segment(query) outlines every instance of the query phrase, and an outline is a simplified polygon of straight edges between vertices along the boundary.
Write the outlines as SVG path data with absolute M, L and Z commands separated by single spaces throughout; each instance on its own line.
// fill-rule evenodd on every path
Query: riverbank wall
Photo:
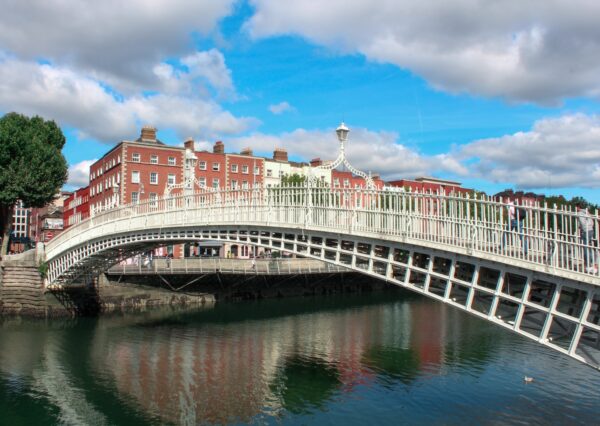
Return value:
M 0 316 L 16 315 L 39 318 L 93 316 L 111 312 L 126 312 L 147 310 L 161 306 L 190 306 L 233 301 L 306 296 L 315 296 L 392 290 L 391 286 L 382 281 L 354 272 L 329 271 L 305 273 L 273 274 L 225 273 L 215 272 L 200 274 L 176 274 L 165 275 L 152 273 L 132 275 L 102 274 L 90 285 L 71 285 L 62 287 L 44 288 L 39 256 L 31 252 L 26 257 L 2 261 L 0 268 Z

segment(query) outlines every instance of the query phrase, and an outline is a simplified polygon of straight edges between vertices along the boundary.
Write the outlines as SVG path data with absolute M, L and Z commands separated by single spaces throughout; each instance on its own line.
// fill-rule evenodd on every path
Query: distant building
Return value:
M 22 201 L 19 200 L 15 205 L 13 209 L 13 219 L 9 250 L 10 252 L 19 253 L 27 249 L 31 243 L 30 234 L 30 220 L 32 208 L 24 208 Z
M 31 213 L 30 228 L 30 237 L 32 241 L 39 242 L 48 242 L 62 232 L 64 224 L 63 217 L 64 201 L 72 194 L 67 191 L 60 191 L 52 202 L 41 208 L 33 208 Z
M 494 195 L 496 197 L 506 200 L 510 199 L 518 204 L 532 204 L 538 202 L 544 202 L 545 196 L 541 194 L 536 194 L 532 192 L 514 191 L 511 189 L 507 189 Z
M 144 126 L 138 139 L 134 141 L 122 141 L 90 167 L 90 183 L 89 188 L 90 210 L 92 214 L 123 204 L 156 200 L 164 194 L 167 185 L 181 183 L 183 180 L 184 148 L 168 146 L 156 138 L 156 128 L 149 126 Z
M 65 199 L 63 213 L 63 224 L 65 229 L 86 219 L 90 216 L 89 190 L 89 186 L 88 186 L 76 190 Z
M 390 186 L 403 188 L 412 192 L 416 192 L 436 194 L 439 193 L 446 195 L 453 193 L 467 193 L 473 191 L 470 189 L 462 187 L 460 182 L 434 178 L 432 177 L 418 177 L 413 180 L 405 179 L 391 181 L 387 183 Z

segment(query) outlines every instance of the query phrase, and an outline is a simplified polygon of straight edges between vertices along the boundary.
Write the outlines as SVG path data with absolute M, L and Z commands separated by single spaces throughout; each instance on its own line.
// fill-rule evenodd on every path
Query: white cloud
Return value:
M 454 158 L 450 156 L 425 156 L 398 143 L 398 135 L 390 132 L 377 132 L 360 128 L 351 130 L 349 140 L 346 144 L 346 151 L 349 161 L 356 167 L 363 170 L 381 174 L 385 179 L 392 179 L 417 176 L 435 173 L 466 173 L 466 169 Z M 339 152 L 339 145 L 333 129 L 327 131 L 298 129 L 292 132 L 279 135 L 270 135 L 255 133 L 249 136 L 229 139 L 225 142 L 227 151 L 232 150 L 236 151 L 248 146 L 252 147 L 255 152 L 261 152 L 270 153 L 277 146 L 288 150 L 289 155 L 297 156 L 307 161 L 317 157 L 326 160 L 333 160 Z
M 204 79 L 208 82 L 215 88 L 221 92 L 233 92 L 233 84 L 230 71 L 225 64 L 225 60 L 221 52 L 215 49 L 212 49 L 208 51 L 196 52 L 181 59 L 182 64 L 186 65 L 189 70 L 188 74 L 190 79 Z
M 0 46 L 22 58 L 31 60 L 41 58 L 84 72 L 104 81 L 121 91 L 131 93 L 158 83 L 152 68 L 166 57 L 179 57 L 190 53 L 190 35 L 195 32 L 205 35 L 213 32 L 219 20 L 231 13 L 236 0 L 132 0 L 128 1 L 114 0 L 91 1 L 83 0 L 50 0 L 29 2 L 3 1 L 0 17 Z
M 7 111 L 12 110 L 30 115 L 38 114 L 50 119 L 54 119 L 62 125 L 68 125 L 76 128 L 84 135 L 109 143 L 136 136 L 140 123 L 150 123 L 160 128 L 173 128 L 181 138 L 190 135 L 205 137 L 212 137 L 217 134 L 232 134 L 241 132 L 256 122 L 248 118 L 239 118 L 224 110 L 213 100 L 178 94 L 179 90 L 169 93 L 146 97 L 138 94 L 122 97 L 116 97 L 105 88 L 99 81 L 68 68 L 22 61 L 12 58 L 0 57 L 0 110 Z M 167 79 L 170 71 L 166 65 L 156 68 L 155 72 Z
M 554 188 L 567 187 L 600 188 L 600 116 L 591 116 L 577 114 L 540 120 L 535 123 L 531 131 L 512 134 L 497 138 L 484 139 L 462 146 L 454 155 L 457 160 L 472 165 L 472 176 L 482 178 L 492 182 L 511 183 L 525 189 L 536 188 Z
M 277 104 L 273 104 L 269 106 L 269 110 L 275 115 L 279 115 L 287 111 L 289 111 L 293 109 L 293 108 L 288 102 L 284 101 Z
M 89 184 L 89 174 L 90 166 L 98 160 L 94 159 L 92 160 L 85 160 L 75 164 L 69 166 L 68 171 L 68 176 L 67 185 L 75 188 L 84 187 Z
M 286 3 L 279 0 L 250 0 L 256 11 L 246 24 L 246 29 L 256 38 L 278 35 L 295 34 L 342 52 L 360 52 L 371 60 L 392 63 L 421 75 L 435 87 L 452 92 L 463 92 L 512 100 L 554 104 L 567 97 L 585 96 L 596 97 L 600 95 L 600 28 L 600 2 L 592 0 L 532 0 L 517 2 L 446 0 L 442 2 L 435 0 L 301 0 Z

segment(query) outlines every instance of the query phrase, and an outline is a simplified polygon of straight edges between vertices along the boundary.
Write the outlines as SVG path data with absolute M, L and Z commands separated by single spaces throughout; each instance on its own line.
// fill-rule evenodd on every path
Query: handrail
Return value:
M 329 230 L 344 234 L 360 234 L 392 240 L 404 238 L 444 245 L 496 256 L 500 259 L 516 259 L 558 270 L 570 271 L 592 276 L 599 276 L 598 268 L 593 266 L 600 256 L 597 245 L 600 217 L 597 212 L 588 215 L 594 222 L 593 239 L 585 242 L 580 238 L 578 220 L 581 214 L 569 208 L 536 203 L 517 205 L 527 211 L 524 220 L 512 224 L 508 217 L 509 203 L 503 199 L 479 195 L 408 192 L 392 188 L 375 189 L 327 187 L 305 184 L 274 187 L 255 186 L 248 188 L 201 190 L 190 195 L 170 196 L 135 204 L 128 204 L 100 212 L 80 223 L 69 228 L 46 245 L 48 260 L 52 261 L 64 253 L 89 241 L 119 232 L 169 226 L 202 225 L 252 225 L 291 226 L 299 228 Z

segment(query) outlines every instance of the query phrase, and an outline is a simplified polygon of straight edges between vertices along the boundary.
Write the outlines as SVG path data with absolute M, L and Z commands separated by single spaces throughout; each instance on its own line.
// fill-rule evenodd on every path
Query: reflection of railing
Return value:
M 348 272 L 347 268 L 311 259 L 256 259 L 255 261 L 244 259 L 202 258 L 170 259 L 160 258 L 146 264 L 145 263 L 116 265 L 109 269 L 106 273 L 115 275 L 182 274 L 222 273 L 229 274 L 287 275 L 298 274 L 311 274 Z
M 380 190 L 359 188 L 351 189 L 292 185 L 284 187 L 266 188 L 259 186 L 247 189 L 208 190 L 136 204 L 125 205 L 101 213 L 70 228 L 47 244 L 47 254 L 50 261 L 74 248 L 95 239 L 130 231 L 170 227 L 246 225 L 309 229 L 338 233 L 344 235 L 358 235 L 390 241 L 409 241 L 428 244 L 450 251 L 460 249 L 476 256 L 485 255 L 501 262 L 517 259 L 533 265 L 599 277 L 599 271 L 589 262 L 600 257 L 597 244 L 599 213 L 593 214 L 595 239 L 582 244 L 578 229 L 578 214 L 571 210 L 538 204 L 523 206 L 526 216 L 519 226 L 512 226 L 507 218 L 508 204 L 498 199 L 477 196 L 412 193 L 388 188 Z

